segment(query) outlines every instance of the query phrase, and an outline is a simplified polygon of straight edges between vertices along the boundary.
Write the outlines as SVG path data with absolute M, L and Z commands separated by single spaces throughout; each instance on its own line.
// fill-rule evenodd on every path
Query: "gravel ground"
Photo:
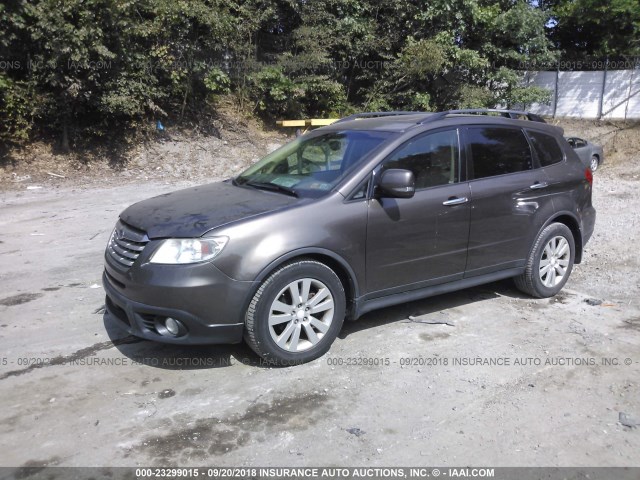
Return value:
M 81 186 L 54 177 L 40 186 L 27 181 L 0 193 L 0 392 L 3 407 L 0 411 L 0 466 L 274 465 L 606 466 L 639 466 L 640 429 L 620 424 L 640 422 L 640 266 L 636 247 L 640 239 L 640 157 L 609 163 L 596 173 L 594 201 L 598 214 L 596 232 L 564 291 L 553 299 L 535 300 L 520 294 L 506 281 L 378 311 L 346 326 L 328 355 L 307 365 L 282 369 L 265 368 L 246 346 L 183 347 L 160 345 L 126 336 L 101 315 L 105 295 L 100 284 L 103 250 L 118 213 L 132 202 L 194 183 L 171 176 L 141 183 L 135 176 Z

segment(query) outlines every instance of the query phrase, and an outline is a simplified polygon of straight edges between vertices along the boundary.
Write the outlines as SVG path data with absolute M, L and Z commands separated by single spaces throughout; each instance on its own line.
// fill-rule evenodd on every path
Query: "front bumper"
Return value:
M 127 272 L 113 265 L 107 256 L 103 278 L 106 295 L 106 313 L 131 335 L 155 341 L 174 344 L 217 344 L 238 343 L 242 341 L 245 314 L 253 288 L 254 282 L 234 281 L 210 264 L 200 264 L 184 266 L 135 265 Z M 178 336 L 171 336 L 162 325 L 167 316 L 178 320 L 182 327 Z

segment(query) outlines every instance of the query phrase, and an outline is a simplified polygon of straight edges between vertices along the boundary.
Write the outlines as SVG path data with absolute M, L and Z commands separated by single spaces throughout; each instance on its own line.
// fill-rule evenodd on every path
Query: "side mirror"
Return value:
M 415 192 L 415 178 L 413 172 L 403 169 L 389 169 L 383 172 L 379 182 L 379 186 L 382 196 L 398 198 L 410 198 L 414 196 Z

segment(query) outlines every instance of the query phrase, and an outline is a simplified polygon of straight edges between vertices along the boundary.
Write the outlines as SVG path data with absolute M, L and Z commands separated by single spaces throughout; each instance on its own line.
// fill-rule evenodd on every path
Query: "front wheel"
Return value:
M 327 352 L 341 329 L 345 314 L 346 299 L 343 286 L 337 275 L 328 266 L 313 260 L 300 260 L 285 265 L 277 270 L 264 281 L 252 299 L 245 318 L 245 340 L 254 351 L 269 363 L 283 366 L 304 363 L 315 359 Z
M 591 158 L 590 164 L 590 168 L 592 172 L 596 172 L 599 166 L 599 160 L 598 156 L 594 155 Z
M 518 289 L 534 297 L 545 298 L 554 296 L 563 288 L 569 277 L 573 267 L 575 256 L 575 242 L 572 232 L 566 225 L 559 223 L 553 223 L 545 228 L 537 238 L 527 261 L 524 273 L 514 279 Z

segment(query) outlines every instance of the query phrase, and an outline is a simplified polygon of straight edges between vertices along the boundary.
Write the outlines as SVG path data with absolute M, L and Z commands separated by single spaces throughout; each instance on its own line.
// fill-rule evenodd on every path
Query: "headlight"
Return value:
M 217 256 L 228 242 L 228 237 L 220 236 L 216 237 L 195 239 L 169 239 L 164 241 L 151 257 L 150 262 L 160 264 L 187 264 L 200 262 L 210 260 Z

